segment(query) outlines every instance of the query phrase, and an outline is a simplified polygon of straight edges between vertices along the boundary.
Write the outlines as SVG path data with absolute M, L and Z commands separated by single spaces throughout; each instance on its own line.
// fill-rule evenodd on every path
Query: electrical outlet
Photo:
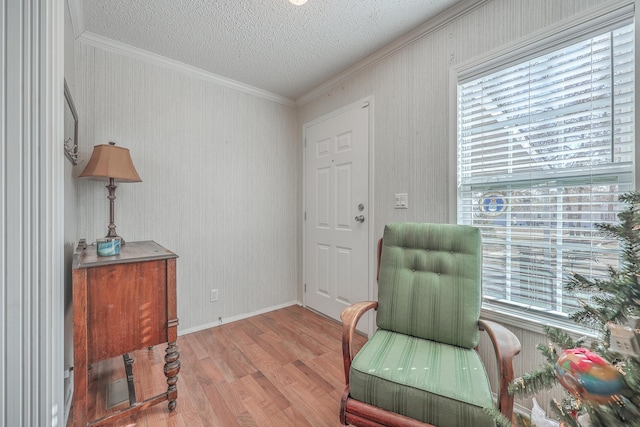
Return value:
M 217 302 L 218 300 L 218 289 L 211 289 L 210 294 L 210 302 Z
M 640 335 L 638 327 L 640 323 L 637 319 L 628 322 L 627 324 L 623 325 L 612 324 L 608 325 L 611 333 L 610 340 L 610 350 L 626 355 L 633 356 L 640 354 Z

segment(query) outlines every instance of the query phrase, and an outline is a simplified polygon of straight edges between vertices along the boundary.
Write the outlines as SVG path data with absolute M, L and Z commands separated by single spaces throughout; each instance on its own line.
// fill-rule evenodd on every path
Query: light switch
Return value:
M 395 209 L 407 209 L 408 207 L 408 194 L 406 193 L 398 193 L 396 194 L 395 195 Z

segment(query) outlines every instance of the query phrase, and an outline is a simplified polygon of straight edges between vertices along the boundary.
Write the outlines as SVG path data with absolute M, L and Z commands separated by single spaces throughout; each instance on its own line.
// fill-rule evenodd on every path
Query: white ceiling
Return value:
M 285 0 L 82 0 L 84 30 L 203 70 L 207 72 L 291 99 L 295 99 L 342 72 L 460 1 L 456 0 L 311 0 L 298 7 Z

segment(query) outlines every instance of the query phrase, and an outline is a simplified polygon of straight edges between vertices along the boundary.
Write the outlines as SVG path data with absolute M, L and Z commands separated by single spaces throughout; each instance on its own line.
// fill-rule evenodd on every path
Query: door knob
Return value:
M 365 221 L 365 217 L 362 215 L 358 215 L 360 216 L 356 216 L 355 219 L 358 222 L 363 223 Z

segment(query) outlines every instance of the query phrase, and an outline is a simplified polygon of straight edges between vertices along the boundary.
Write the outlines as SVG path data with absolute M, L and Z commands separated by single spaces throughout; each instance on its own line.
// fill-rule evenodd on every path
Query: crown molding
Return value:
M 295 101 L 291 99 L 230 79 L 203 70 L 169 58 L 110 39 L 88 31 L 84 31 L 77 39 L 85 44 L 144 61 L 193 76 L 219 85 L 251 95 L 291 107 L 295 107 Z
M 363 60 L 341 72 L 335 77 L 320 85 L 296 99 L 296 105 L 301 106 L 339 85 L 344 81 L 360 73 L 399 51 L 439 30 L 459 18 L 471 12 L 492 0 L 463 0 L 458 2 L 454 5 L 410 32 L 394 41 Z
M 84 14 L 83 5 L 82 0 L 66 0 L 70 11 L 71 19 L 74 35 L 76 39 L 85 31 Z

